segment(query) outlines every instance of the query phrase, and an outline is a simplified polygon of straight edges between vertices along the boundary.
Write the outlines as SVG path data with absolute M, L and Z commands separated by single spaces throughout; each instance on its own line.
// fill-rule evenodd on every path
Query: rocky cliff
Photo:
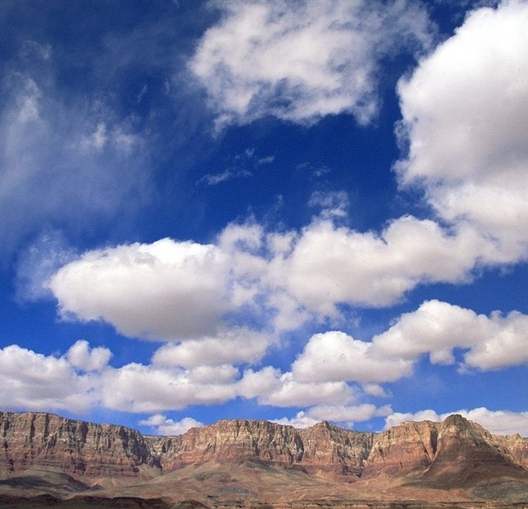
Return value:
M 91 476 L 137 476 L 141 469 L 158 467 L 157 457 L 152 455 L 150 443 L 137 431 L 120 426 L 100 425 L 67 419 L 52 414 L 38 413 L 22 413 L 0 412 L 0 437 L 2 445 L 0 464 L 0 473 L 19 472 L 35 466 L 54 469 L 73 474 Z
M 49 414 L 0 412 L 0 431 L 3 449 L 0 464 L 0 474 L 4 477 L 25 471 L 36 466 L 84 477 L 154 477 L 187 467 L 216 462 L 220 464 L 239 464 L 246 462 L 289 469 L 312 474 L 322 474 L 350 482 L 399 478 L 435 488 L 467 487 L 486 480 L 501 478 L 528 480 L 528 440 L 519 436 L 494 436 L 480 426 L 457 415 L 451 416 L 442 423 L 424 422 L 408 422 L 378 434 L 341 429 L 324 421 L 308 429 L 297 429 L 264 421 L 235 420 L 221 421 L 213 425 L 192 429 L 183 435 L 171 437 L 147 437 L 135 430 L 119 426 L 101 425 L 72 420 Z

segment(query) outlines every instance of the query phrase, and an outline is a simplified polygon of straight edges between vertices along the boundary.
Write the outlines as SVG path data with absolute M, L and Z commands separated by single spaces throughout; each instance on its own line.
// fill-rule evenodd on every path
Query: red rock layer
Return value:
M 0 474 L 7 475 L 37 466 L 85 476 L 136 476 L 142 474 L 155 475 L 209 462 L 241 464 L 246 461 L 305 470 L 309 474 L 325 472 L 346 480 L 385 478 L 401 478 L 433 487 L 464 487 L 489 479 L 504 477 L 528 480 L 528 440 L 517 436 L 494 436 L 478 425 L 458 416 L 451 416 L 442 423 L 422 422 L 407 422 L 381 433 L 360 432 L 342 429 L 325 422 L 303 430 L 264 421 L 237 420 L 221 421 L 213 425 L 192 429 L 183 435 L 172 437 L 145 437 L 137 431 L 120 426 L 100 425 L 67 419 L 50 414 L 0 412 L 0 436 L 3 446 L 3 457 L 0 461 Z
M 0 437 L 2 441 L 3 457 L 0 463 L 0 470 L 11 472 L 19 472 L 35 466 L 59 470 L 68 473 L 96 476 L 103 475 L 136 476 L 141 466 L 156 466 L 156 459 L 151 456 L 149 447 L 144 438 L 138 431 L 120 426 L 99 425 L 63 418 L 52 414 L 40 413 L 20 413 L 0 412 Z

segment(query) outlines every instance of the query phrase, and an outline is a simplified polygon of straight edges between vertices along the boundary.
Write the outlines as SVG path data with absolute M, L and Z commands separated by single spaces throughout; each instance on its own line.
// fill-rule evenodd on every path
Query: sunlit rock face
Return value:
M 67 473 L 89 476 L 135 476 L 143 469 L 156 468 L 156 458 L 150 454 L 150 445 L 138 431 L 120 426 L 102 425 L 67 419 L 52 414 L 40 413 L 19 413 L 1 412 L 0 417 L 0 428 L 3 447 L 3 458 L 0 464 L 0 472 L 20 472 L 35 466 L 57 470 Z
M 528 440 L 519 436 L 495 436 L 478 425 L 458 415 L 449 416 L 443 423 L 423 422 L 407 422 L 380 433 L 361 432 L 342 429 L 325 422 L 303 429 L 263 421 L 241 420 L 224 420 L 212 425 L 191 429 L 183 435 L 168 437 L 144 436 L 138 431 L 120 426 L 95 424 L 63 418 L 52 414 L 0 412 L 0 430 L 3 450 L 0 465 L 0 473 L 4 478 L 37 467 L 85 478 L 111 477 L 116 478 L 153 478 L 191 466 L 197 467 L 211 463 L 222 465 L 240 465 L 247 462 L 268 467 L 277 467 L 352 483 L 367 482 L 373 483 L 401 479 L 408 483 L 437 489 L 466 488 L 486 480 L 503 478 L 528 480 Z

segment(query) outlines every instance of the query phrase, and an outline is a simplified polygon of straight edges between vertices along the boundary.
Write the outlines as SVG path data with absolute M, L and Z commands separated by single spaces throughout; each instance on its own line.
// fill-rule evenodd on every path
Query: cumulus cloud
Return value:
M 173 410 L 181 410 L 189 406 L 202 404 L 207 405 L 224 403 L 236 397 L 236 390 L 235 379 L 238 371 L 228 366 L 208 367 L 200 368 L 196 371 L 179 368 L 167 368 L 131 363 L 117 369 L 109 367 L 102 375 L 103 384 L 101 398 L 104 407 L 116 410 L 146 413 Z
M 380 60 L 410 47 L 414 49 L 427 46 L 430 41 L 428 20 L 425 12 L 415 3 L 404 0 L 385 2 L 366 2 L 362 0 L 326 2 L 322 1 L 300 2 L 254 0 L 250 2 L 231 0 L 214 4 L 221 10 L 222 16 L 218 24 L 207 30 L 189 64 L 191 70 L 207 90 L 211 107 L 218 113 L 217 128 L 231 123 L 244 124 L 267 115 L 273 115 L 281 119 L 306 124 L 312 123 L 327 115 L 345 112 L 352 113 L 360 124 L 368 123 L 378 111 L 377 86 Z
M 319 422 L 304 411 L 300 411 L 292 418 L 286 418 L 274 419 L 272 422 L 283 425 L 287 425 L 292 426 L 299 429 L 311 427 Z
M 356 340 L 343 332 L 335 331 L 313 335 L 302 352 L 292 365 L 292 371 L 296 378 L 303 381 L 310 380 L 318 382 L 339 381 L 374 382 L 374 383 L 395 381 L 412 373 L 412 362 L 397 356 L 375 357 L 371 355 L 372 343 Z
M 127 336 L 161 340 L 173 340 L 205 334 L 214 334 L 220 322 L 222 314 L 229 310 L 226 283 L 229 267 L 223 253 L 214 246 L 187 242 L 176 242 L 169 239 L 164 239 L 151 244 L 133 244 L 89 252 L 79 259 L 61 268 L 50 280 L 49 287 L 58 299 L 60 311 L 64 318 L 72 317 L 83 321 L 94 320 L 103 320 L 115 326 L 118 331 Z
M 204 424 L 189 417 L 184 418 L 179 421 L 175 421 L 172 419 L 167 418 L 161 414 L 155 414 L 147 419 L 139 421 L 139 425 L 148 426 L 153 430 L 156 435 L 167 436 L 171 436 L 180 435 L 186 433 L 189 429 L 197 427 L 202 427 Z
M 347 196 L 343 193 L 313 193 L 310 203 L 323 211 L 301 230 L 269 231 L 255 221 L 228 225 L 211 244 L 165 239 L 153 243 L 121 245 L 88 252 L 74 260 L 50 240 L 21 258 L 19 277 L 26 298 L 39 298 L 46 278 L 64 319 L 106 321 L 125 336 L 170 342 L 156 351 L 150 364 L 131 363 L 117 368 L 110 366 L 111 352 L 78 340 L 63 357 L 45 356 L 12 345 L 0 351 L 0 400 L 9 408 L 84 410 L 94 405 L 122 411 L 155 413 L 142 424 L 159 429 L 183 429 L 190 421 L 175 422 L 159 413 L 201 404 L 220 404 L 237 398 L 256 399 L 260 404 L 305 409 L 292 422 L 308 424 L 321 419 L 350 423 L 390 414 L 390 408 L 358 403 L 360 396 L 386 397 L 384 385 L 410 375 L 416 362 L 426 355 L 433 364 L 458 365 L 460 371 L 501 369 L 528 362 L 524 341 L 528 333 L 528 317 L 518 312 L 484 315 L 434 299 L 397 318 L 386 332 L 360 340 L 337 330 L 311 336 L 287 373 L 273 366 L 255 367 L 281 333 L 309 322 L 339 324 L 341 306 L 388 307 L 400 301 L 418 285 L 438 282 L 456 284 L 471 282 L 476 269 L 518 261 L 526 255 L 528 216 L 528 83 L 526 79 L 528 3 L 511 0 L 496 8 L 472 12 L 457 33 L 420 62 L 415 72 L 398 85 L 403 118 L 397 131 L 408 152 L 395 168 L 402 186 L 420 185 L 435 214 L 435 220 L 403 216 L 374 231 L 361 232 L 346 226 Z M 378 107 L 376 85 L 379 62 L 413 40 L 420 46 L 426 45 L 428 28 L 424 12 L 406 0 L 383 2 L 226 1 L 221 4 L 221 21 L 205 33 L 189 67 L 203 82 L 218 118 L 217 126 L 248 123 L 265 115 L 308 125 L 329 114 L 352 113 L 361 124 L 371 121 Z M 104 105 L 92 101 L 85 109 L 67 107 L 36 77 L 13 72 L 4 83 L 6 108 L 0 113 L 0 127 L 5 134 L 0 143 L 0 239 L 6 246 L 47 218 L 74 223 L 97 217 L 114 217 L 133 191 L 141 195 L 145 180 L 139 151 L 145 140 L 135 132 L 133 120 L 116 119 Z M 525 415 L 476 409 L 469 411 L 493 429 L 506 428 L 507 418 L 524 430 Z M 238 174 L 229 169 L 209 177 L 214 184 Z M 273 161 L 245 151 L 255 166 Z M 397 422 L 402 414 L 392 414 L 386 422 Z
M 194 340 L 190 339 L 178 344 L 167 344 L 158 349 L 153 356 L 152 362 L 158 365 L 179 366 L 190 368 L 205 364 L 206 365 L 238 364 L 245 363 L 256 364 L 263 356 L 274 339 L 267 334 L 261 333 L 242 327 L 225 330 L 213 337 L 206 337 Z
M 237 330 L 225 335 L 227 350 L 222 352 L 220 338 L 207 338 L 163 346 L 155 353 L 152 364 L 129 363 L 120 367 L 110 366 L 112 352 L 104 347 L 91 348 L 87 341 L 79 340 L 61 357 L 43 355 L 13 345 L 0 351 L 1 382 L 0 402 L 5 408 L 39 410 L 67 409 L 74 412 L 83 412 L 95 406 L 127 412 L 158 413 L 201 405 L 222 404 L 237 398 L 255 399 L 259 404 L 285 408 L 303 408 L 305 424 L 317 420 L 330 420 L 348 425 L 391 413 L 390 406 L 378 407 L 369 403 L 360 403 L 363 396 L 386 397 L 385 389 L 378 384 L 393 382 L 412 373 L 413 366 L 424 355 L 428 355 L 432 363 L 454 364 L 459 362 L 461 376 L 469 369 L 487 370 L 500 369 L 528 362 L 523 341 L 528 333 L 528 317 L 516 311 L 504 316 L 496 312 L 487 316 L 443 302 L 427 300 L 415 311 L 401 315 L 386 332 L 373 337 L 371 341 L 357 340 L 342 332 L 334 331 L 313 335 L 287 372 L 269 365 L 258 369 L 238 367 L 232 363 L 254 363 L 250 357 L 258 358 L 269 344 L 267 335 L 257 335 L 246 346 L 246 331 Z M 461 361 L 455 358 L 455 349 L 459 349 Z
M 191 368 L 169 365 L 130 363 L 117 368 L 109 365 L 112 354 L 109 349 L 102 347 L 91 348 L 87 341 L 79 340 L 62 356 L 47 356 L 13 345 L 0 350 L 0 379 L 2 386 L 0 393 L 0 404 L 7 409 L 48 410 L 66 410 L 80 414 L 98 406 L 126 412 L 153 413 L 182 409 L 196 405 L 221 404 L 239 397 L 246 399 L 257 399 L 262 404 L 284 407 L 303 407 L 323 404 L 332 405 L 344 405 L 354 398 L 354 391 L 344 383 L 304 383 L 296 381 L 291 373 L 282 373 L 278 369 L 268 366 L 256 371 L 248 369 L 242 372 L 233 365 L 225 364 L 218 365 L 213 358 L 209 364 L 196 365 Z M 158 415 L 141 424 L 155 427 L 163 434 L 182 428 L 191 421 L 179 422 L 161 421 Z
M 417 70 L 398 84 L 403 120 L 398 128 L 401 142 L 408 145 L 408 155 L 395 166 L 402 186 L 421 185 L 442 223 L 405 216 L 388 223 L 380 232 L 359 232 L 336 223 L 347 216 L 344 195 L 313 195 L 311 203 L 323 208 L 321 215 L 300 231 L 266 233 L 259 224 L 229 225 L 211 245 L 165 240 L 149 245 L 136 244 L 95 251 L 63 267 L 50 280 L 49 286 L 57 298 L 63 315 L 83 320 L 105 320 L 127 336 L 186 341 L 162 347 L 153 357 L 153 366 L 129 365 L 108 375 L 116 387 L 122 382 L 123 391 L 104 396 L 110 406 L 154 411 L 201 402 L 220 402 L 240 395 L 278 406 L 348 404 L 354 396 L 347 382 L 360 382 L 372 396 L 385 394 L 380 384 L 407 376 L 420 356 L 427 355 L 432 363 L 455 364 L 455 349 L 461 349 L 462 369 L 499 369 L 527 362 L 522 346 L 527 317 L 519 313 L 482 315 L 447 303 L 430 301 L 397 319 L 390 329 L 366 342 L 336 331 L 312 337 L 293 365 L 291 373 L 281 373 L 271 367 L 239 374 L 228 365 L 260 360 L 272 340 L 250 329 L 226 330 L 224 320 L 228 314 L 262 312 L 277 330 L 292 329 L 311 319 L 322 321 L 339 317 L 339 305 L 392 306 L 418 285 L 441 281 L 456 284 L 470 281 L 475 268 L 517 261 L 525 256 L 528 226 L 527 151 L 528 87 L 523 63 L 528 55 L 527 3 L 513 0 L 493 9 L 481 9 L 470 14 L 458 32 L 419 63 Z M 195 74 L 207 81 L 208 92 L 221 124 L 249 122 L 266 114 L 307 124 L 328 113 L 351 112 L 361 122 L 368 122 L 376 110 L 375 79 L 376 59 L 389 51 L 374 28 L 385 16 L 392 17 L 390 37 L 406 32 L 425 42 L 425 21 L 407 2 L 391 2 L 382 14 L 378 4 L 368 12 L 363 3 L 302 4 L 292 7 L 282 1 L 241 3 L 235 0 L 223 4 L 224 17 L 205 34 L 190 66 Z M 26 78 L 6 119 L 14 120 L 5 142 L 14 154 L 30 124 L 33 137 L 50 130 L 42 111 L 43 93 L 36 83 Z M 134 137 L 100 119 L 78 134 L 76 147 L 97 156 L 112 147 L 124 155 L 136 143 Z M 178 387 L 172 395 L 158 393 L 146 381 L 150 374 L 159 384 Z M 13 189 L 17 179 L 11 174 L 1 189 Z M 230 42 L 232 33 L 242 42 L 234 51 Z M 139 388 L 148 395 L 139 401 L 132 400 Z M 394 15 L 401 7 L 408 13 L 396 22 Z
M 329 420 L 334 422 L 347 423 L 349 426 L 356 422 L 362 422 L 367 421 L 375 417 L 386 416 L 391 414 L 392 410 L 390 406 L 384 406 L 379 408 L 372 404 L 361 404 L 363 405 L 351 406 L 318 406 L 309 410 L 309 414 L 317 420 Z
M 431 362 L 438 364 L 455 364 L 454 348 L 464 349 L 462 368 L 475 368 L 483 371 L 506 368 L 528 362 L 528 354 L 525 347 L 525 339 L 528 332 L 528 317 L 516 311 L 504 316 L 499 312 L 494 312 L 487 316 L 477 314 L 473 311 L 443 302 L 434 300 L 425 302 L 414 312 L 403 314 L 389 330 L 373 338 L 372 352 L 375 356 L 390 359 L 398 358 L 410 361 L 415 360 L 423 354 L 428 354 Z
M 104 407 L 129 412 L 162 412 L 172 410 L 179 410 L 196 405 L 221 404 L 239 397 L 246 399 L 256 399 L 259 404 L 278 407 L 310 407 L 318 405 L 344 406 L 352 403 L 356 397 L 356 390 L 344 382 L 300 382 L 289 372 L 283 373 L 278 369 L 268 365 L 256 371 L 249 369 L 242 372 L 230 365 L 214 366 L 201 366 L 191 369 L 131 363 L 117 369 L 109 368 L 102 373 L 102 393 L 101 400 Z
M 434 410 L 424 410 L 414 413 L 393 413 L 386 418 L 386 423 L 385 428 L 387 429 L 406 421 L 416 421 L 429 420 L 435 422 L 441 422 L 447 417 L 452 414 L 459 414 L 472 421 L 476 422 L 492 433 L 502 435 L 510 435 L 519 433 L 523 436 L 528 436 L 528 412 L 494 411 L 483 407 L 470 410 L 464 409 L 441 414 L 436 413 Z
M 0 404 L 3 408 L 17 410 L 21 409 L 33 411 L 65 410 L 80 413 L 86 412 L 97 403 L 97 395 L 100 379 L 96 376 L 81 373 L 76 368 L 83 370 L 100 369 L 108 358 L 106 349 L 94 349 L 90 353 L 83 342 L 79 342 L 74 345 L 67 355 L 62 357 L 46 356 L 15 345 L 8 346 L 0 350 Z M 73 364 L 70 359 L 78 365 Z
M 247 399 L 259 398 L 275 391 L 280 387 L 279 380 L 282 375 L 279 369 L 270 366 L 266 366 L 261 369 L 256 371 L 250 368 L 244 371 L 243 376 L 239 382 L 237 390 L 239 395 Z
M 325 404 L 346 404 L 352 402 L 355 398 L 354 390 L 348 385 L 342 381 L 334 382 L 299 382 L 292 373 L 285 373 L 280 375 L 276 382 L 276 386 L 269 393 L 260 395 L 259 400 L 262 404 L 280 407 L 306 407 Z
M 503 1 L 496 9 L 484 8 L 472 12 L 455 34 L 422 61 L 411 77 L 402 79 L 398 87 L 403 118 L 399 131 L 402 142 L 409 147 L 408 155 L 395 166 L 403 186 L 420 185 L 425 189 L 427 199 L 441 217 L 450 222 L 468 221 L 481 233 L 495 239 L 500 247 L 504 261 L 515 261 L 526 256 L 528 216 L 528 84 L 524 62 L 528 57 L 528 36 L 525 28 L 528 21 L 528 3 L 519 0 Z
M 360 232 L 338 224 L 340 217 L 329 219 L 329 214 L 323 212 L 301 231 L 269 232 L 255 222 L 227 225 L 213 245 L 164 239 L 151 244 L 132 244 L 91 251 L 66 265 L 50 278 L 49 287 L 59 302 L 59 310 L 64 318 L 84 320 L 105 320 L 124 335 L 159 340 L 210 339 L 225 330 L 227 323 L 250 319 L 276 331 L 293 329 L 310 320 L 339 320 L 341 304 L 366 307 L 383 307 L 395 304 L 418 285 L 436 282 L 465 283 L 471 280 L 474 269 L 484 264 L 496 264 L 498 255 L 494 242 L 479 235 L 473 228 L 463 225 L 451 230 L 444 229 L 434 221 L 405 216 L 389 223 L 382 232 Z M 255 336 L 254 347 L 264 341 Z
M 306 411 L 300 411 L 292 418 L 285 418 L 273 420 L 279 424 L 290 425 L 299 428 L 305 428 L 310 427 L 322 421 L 330 421 L 349 428 L 353 427 L 355 423 L 367 421 L 375 417 L 383 417 L 392 415 L 392 409 L 388 406 L 378 408 L 374 405 L 370 404 L 364 404 L 353 406 L 316 406 Z
M 373 337 L 371 341 L 357 340 L 341 331 L 331 331 L 313 335 L 292 365 L 291 378 L 297 383 L 352 382 L 362 384 L 362 390 L 373 397 L 386 397 L 386 392 L 378 383 L 393 382 L 412 374 L 414 364 L 424 355 L 428 355 L 432 364 L 459 364 L 459 371 L 463 373 L 472 369 L 483 371 L 502 369 L 527 363 L 528 357 L 525 347 L 525 339 L 528 333 L 528 316 L 516 311 L 504 316 L 497 311 L 488 315 L 478 315 L 474 311 L 444 302 L 433 300 L 424 302 L 417 310 L 401 315 L 387 331 Z M 460 350 L 461 360 L 456 359 L 454 350 Z
M 90 348 L 89 343 L 85 340 L 79 340 L 69 349 L 66 355 L 66 358 L 73 367 L 79 370 L 86 371 L 100 371 L 107 366 L 112 356 L 111 352 L 108 348 L 102 347 Z
M 315 220 L 297 237 L 290 255 L 270 265 L 269 278 L 276 286 L 282 287 L 304 307 L 322 316 L 337 316 L 336 304 L 345 303 L 358 306 L 381 307 L 393 305 L 419 284 L 435 282 L 463 283 L 470 280 L 472 271 L 483 253 L 493 259 L 494 247 L 470 228 L 461 227 L 453 232 L 446 231 L 439 224 L 429 220 L 420 220 L 410 216 L 405 216 L 390 223 L 381 233 L 356 231 L 327 220 Z
M 291 367 L 291 371 L 284 372 L 272 366 L 266 366 L 258 370 L 248 368 L 243 371 L 229 364 L 219 364 L 214 357 L 201 357 L 202 352 L 198 345 L 191 342 L 190 356 L 186 357 L 185 345 L 165 345 L 159 352 L 168 352 L 164 363 L 162 355 L 157 352 L 151 365 L 129 364 L 117 369 L 107 367 L 102 374 L 104 385 L 102 400 L 104 406 L 124 411 L 159 412 L 183 408 L 199 404 L 219 404 L 238 397 L 257 400 L 260 404 L 281 407 L 309 408 L 306 415 L 311 418 L 350 423 L 388 414 L 391 409 L 387 406 L 379 408 L 369 404 L 354 404 L 366 395 L 373 397 L 388 397 L 380 383 L 390 383 L 410 375 L 416 362 L 424 355 L 428 355 L 432 363 L 459 365 L 461 376 L 469 369 L 487 370 L 502 369 L 528 362 L 523 341 L 528 332 L 528 317 L 515 311 L 505 316 L 495 312 L 487 316 L 443 302 L 427 300 L 415 311 L 401 315 L 387 331 L 373 337 L 371 341 L 357 340 L 342 332 L 332 331 L 312 336 Z M 461 362 L 455 358 L 455 348 L 460 350 Z M 176 354 L 174 359 L 169 358 L 174 347 Z M 196 348 L 200 354 L 194 358 Z M 199 358 L 204 364 L 197 364 Z

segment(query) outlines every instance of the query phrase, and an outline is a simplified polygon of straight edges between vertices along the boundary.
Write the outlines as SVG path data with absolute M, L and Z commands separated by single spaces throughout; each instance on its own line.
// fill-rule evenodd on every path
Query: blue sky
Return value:
M 459 411 L 494 432 L 528 434 L 528 306 L 526 300 L 528 232 L 528 1 L 373 0 L 192 0 L 65 1 L 3 0 L 0 9 L 0 409 L 50 411 L 76 418 L 129 425 L 148 433 L 174 434 L 224 418 L 266 419 L 301 427 L 325 420 L 353 429 L 380 430 L 407 419 L 439 419 Z

